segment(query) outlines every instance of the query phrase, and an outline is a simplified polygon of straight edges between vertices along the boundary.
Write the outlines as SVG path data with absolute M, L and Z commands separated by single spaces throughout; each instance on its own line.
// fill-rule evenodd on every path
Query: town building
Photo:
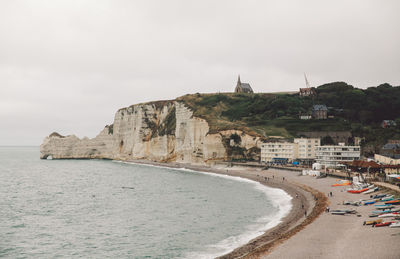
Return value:
M 316 92 L 314 88 L 310 86 L 310 84 L 305 73 L 304 74 L 305 81 L 306 87 L 307 88 L 300 88 L 299 91 L 299 96 L 302 97 L 311 96 L 315 96 L 316 94 Z
M 312 116 L 310 115 L 301 115 L 298 117 L 302 120 L 308 120 L 312 119 Z
M 374 159 L 377 163 L 389 165 L 400 165 L 400 159 L 396 159 L 389 157 L 378 154 L 374 154 Z
M 395 159 L 400 159 L 400 144 L 398 144 L 386 143 L 382 148 L 380 153 L 381 155 Z
M 266 143 L 261 144 L 261 162 L 268 163 L 268 162 L 277 163 L 285 163 L 294 161 L 297 158 L 298 154 L 298 144 L 296 143 L 284 142 L 270 142 Z
M 312 87 L 308 88 L 300 88 L 299 91 L 299 96 L 301 97 L 312 96 L 316 95 L 314 88 L 310 88 Z
M 343 142 L 338 145 L 334 145 L 318 146 L 316 148 L 316 162 L 327 167 L 334 167 L 345 162 L 350 162 L 354 160 L 360 160 L 360 146 L 345 146 Z
M 392 120 L 383 120 L 381 124 L 381 127 L 384 128 L 393 127 L 397 126 L 396 122 Z
M 246 83 L 242 83 L 240 79 L 240 75 L 239 74 L 237 84 L 234 91 L 236 93 L 253 93 L 253 91 L 250 85 L 251 84 Z
M 306 138 L 295 138 L 293 143 L 291 142 L 275 142 L 263 143 L 261 146 L 261 162 L 284 163 L 292 162 L 298 160 L 303 164 L 312 164 L 316 157 L 316 147 L 320 145 L 320 138 L 314 138 L 310 139 Z
M 315 119 L 327 119 L 328 110 L 326 106 L 327 105 L 313 105 L 312 116 Z
M 318 138 L 294 138 L 294 143 L 298 144 L 298 154 L 297 158 L 300 159 L 315 159 L 316 157 L 316 147 L 321 145 L 320 144 L 320 139 Z

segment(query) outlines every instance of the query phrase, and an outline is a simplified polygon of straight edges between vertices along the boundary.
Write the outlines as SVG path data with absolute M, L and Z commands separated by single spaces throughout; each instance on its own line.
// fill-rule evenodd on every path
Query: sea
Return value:
M 0 257 L 7 258 L 213 258 L 233 250 L 278 224 L 291 209 L 291 197 L 282 190 L 266 187 L 259 183 L 242 178 L 195 171 L 186 169 L 176 169 L 107 160 L 39 160 L 39 147 L 0 147 Z

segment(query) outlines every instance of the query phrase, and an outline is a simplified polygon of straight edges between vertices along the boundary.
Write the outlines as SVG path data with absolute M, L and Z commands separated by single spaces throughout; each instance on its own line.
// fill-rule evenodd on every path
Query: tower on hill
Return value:
M 240 80 L 240 76 L 239 74 L 237 84 L 235 88 L 235 93 L 253 93 L 253 91 L 249 83 L 242 83 Z
M 312 87 L 311 87 L 309 82 L 307 78 L 305 73 L 304 72 L 305 84 L 306 84 L 306 88 L 300 88 L 299 93 L 299 94 L 301 97 L 310 96 L 315 96 L 316 94 L 315 89 Z

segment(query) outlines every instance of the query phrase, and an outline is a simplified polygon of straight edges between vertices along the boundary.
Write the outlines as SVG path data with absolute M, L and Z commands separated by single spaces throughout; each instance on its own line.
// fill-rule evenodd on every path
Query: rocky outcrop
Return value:
M 260 140 L 258 136 L 251 136 L 239 130 L 226 130 L 215 133 L 209 135 L 209 126 L 206 120 L 192 116 L 193 112 L 184 103 L 176 101 L 161 101 L 135 105 L 117 111 L 112 125 L 108 125 L 93 139 L 84 138 L 80 139 L 74 135 L 62 136 L 56 132 L 46 137 L 40 148 L 40 157 L 44 159 L 51 157 L 55 159 L 92 158 L 126 160 L 133 159 L 143 159 L 162 162 L 174 162 L 201 164 L 224 160 L 245 158 L 252 159 L 258 159 L 259 155 Z

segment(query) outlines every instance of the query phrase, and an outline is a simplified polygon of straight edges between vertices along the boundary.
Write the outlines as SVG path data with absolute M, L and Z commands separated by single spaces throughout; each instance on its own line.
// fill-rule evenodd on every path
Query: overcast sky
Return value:
M 335 81 L 344 81 L 360 88 L 378 85 L 385 82 L 400 86 L 400 0 L 321 1 L 251 0 L 179 0 L 140 1 L 106 0 L 36 0 L 32 1 L 0 0 L 0 145 L 40 145 L 44 137 L 54 131 L 64 134 L 93 137 L 107 124 L 112 124 L 116 109 L 140 102 L 163 99 L 172 99 L 187 93 L 206 92 L 226 92 L 233 91 L 239 73 L 243 82 L 250 83 L 255 92 L 293 91 L 304 86 L 304 71 L 313 87 Z

